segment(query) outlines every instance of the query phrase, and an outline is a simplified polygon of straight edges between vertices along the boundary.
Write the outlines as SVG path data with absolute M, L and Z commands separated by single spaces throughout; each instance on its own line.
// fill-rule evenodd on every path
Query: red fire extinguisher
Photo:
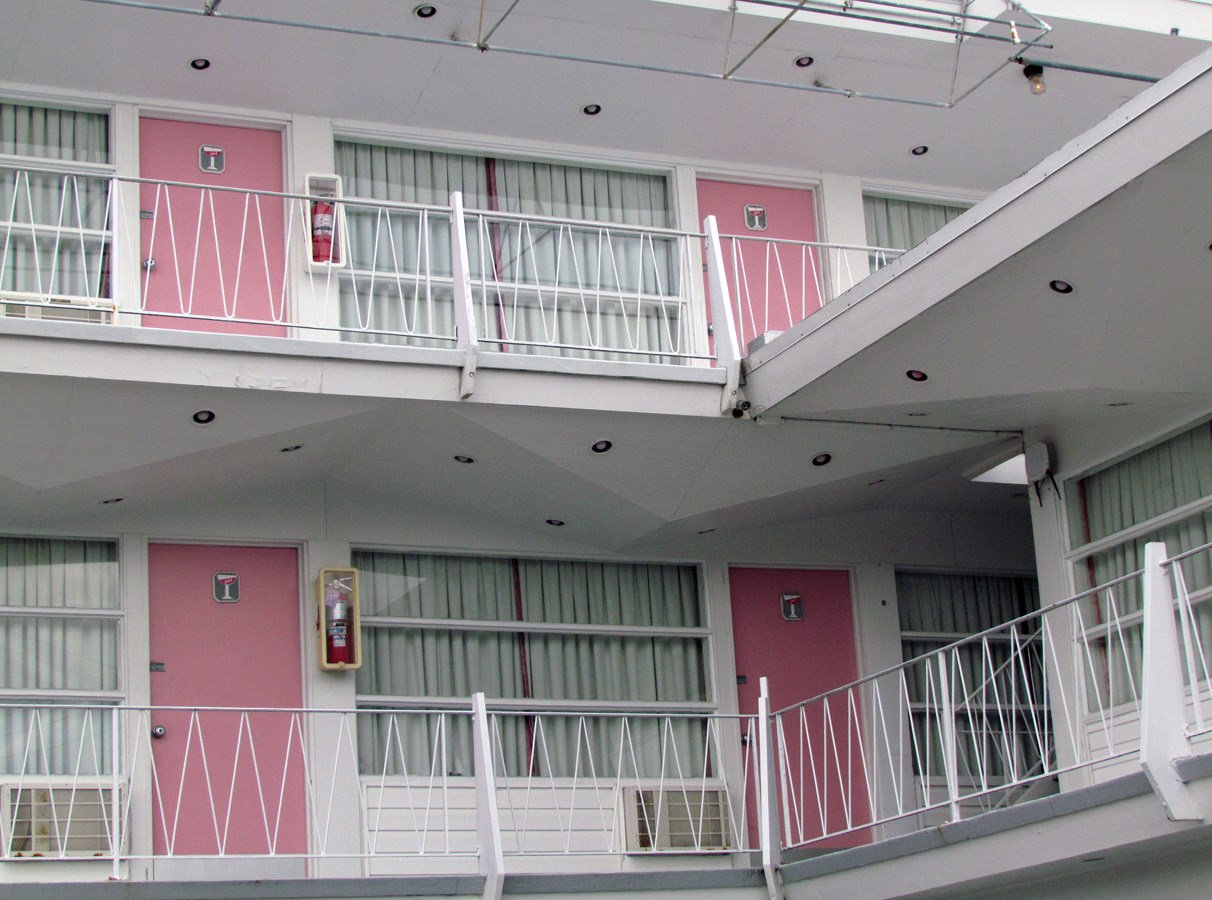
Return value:
M 326 638 L 328 662 L 332 664 L 343 663 L 348 664 L 353 662 L 353 649 L 352 644 L 353 636 L 350 630 L 350 619 L 348 606 L 344 600 L 339 600 L 330 607 L 331 612 L 328 618 Z
M 332 258 L 332 252 L 334 232 L 334 206 L 330 201 L 320 199 L 315 201 L 312 206 L 312 239 L 313 261 L 318 262 L 330 262 Z

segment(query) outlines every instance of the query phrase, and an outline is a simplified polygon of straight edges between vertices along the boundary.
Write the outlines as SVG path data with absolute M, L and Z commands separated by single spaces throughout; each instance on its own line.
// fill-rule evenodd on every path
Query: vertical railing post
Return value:
M 489 724 L 485 696 L 481 691 L 472 696 L 473 736 L 479 865 L 480 872 L 485 878 L 483 893 L 484 900 L 500 900 L 503 889 L 504 869 L 501 834 Z
M 708 297 L 712 318 L 717 363 L 727 374 L 721 397 L 721 412 L 739 414 L 740 410 L 739 388 L 741 357 L 724 263 L 721 242 L 715 217 L 709 215 L 704 222 L 706 237 L 706 260 L 708 275 Z
M 1171 820 L 1202 820 L 1202 813 L 1174 766 L 1176 760 L 1191 754 L 1190 745 L 1185 731 L 1186 693 L 1184 685 L 1180 645 L 1175 624 L 1175 602 L 1170 575 L 1166 568 L 1166 548 L 1164 542 L 1146 543 L 1143 582 L 1143 655 L 1141 685 L 1141 766 Z
M 781 863 L 781 844 L 778 826 L 778 806 L 775 790 L 775 751 L 772 738 L 772 721 L 767 678 L 761 677 L 758 704 L 758 779 L 759 795 L 758 802 L 759 836 L 763 868 L 770 900 L 782 900 L 783 894 L 779 867 Z M 713 228 L 715 222 L 709 218 Z
M 120 707 L 114 706 L 111 711 L 110 718 L 111 737 L 110 746 L 111 787 L 110 804 L 110 833 L 112 861 L 112 880 L 120 880 L 120 869 L 122 844 L 121 825 L 121 804 L 119 795 L 120 777 L 119 755 L 121 746 L 119 731 L 121 723 Z
M 959 801 L 958 772 L 958 751 L 955 724 L 955 713 L 948 664 L 949 653 L 941 653 L 937 656 L 939 683 L 939 709 L 941 749 L 950 813 L 950 821 L 959 821 L 961 817 Z
M 454 315 L 456 331 L 456 347 L 464 353 L 464 359 L 460 377 L 460 397 L 465 400 L 474 393 L 474 380 L 477 366 L 478 340 L 475 325 L 475 315 L 471 288 L 469 260 L 462 193 L 455 191 L 450 196 L 451 212 L 450 226 L 452 262 Z

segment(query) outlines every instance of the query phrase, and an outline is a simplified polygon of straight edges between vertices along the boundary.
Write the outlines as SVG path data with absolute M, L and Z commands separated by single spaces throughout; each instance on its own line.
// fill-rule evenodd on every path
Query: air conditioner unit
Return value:
M 20 318 L 77 322 L 93 324 L 113 324 L 115 317 L 115 306 L 111 303 L 100 303 L 92 304 L 78 300 L 57 297 L 45 302 L 0 302 L 0 315 L 11 318 Z
M 109 780 L 54 779 L 0 784 L 0 859 L 35 858 L 81 858 L 108 857 L 123 850 L 114 831 L 113 782 Z M 124 785 L 119 782 L 117 799 L 120 809 Z
M 627 851 L 635 853 L 725 851 L 735 849 L 735 842 L 730 823 L 727 794 L 723 788 L 679 788 L 652 789 L 637 787 L 625 792 L 627 823 Z

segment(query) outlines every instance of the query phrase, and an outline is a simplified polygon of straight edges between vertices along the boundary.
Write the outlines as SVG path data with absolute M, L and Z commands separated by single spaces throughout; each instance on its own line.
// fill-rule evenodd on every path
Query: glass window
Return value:
M 461 192 L 467 215 L 468 251 L 479 339 L 495 350 L 599 356 L 612 351 L 621 358 L 646 359 L 648 350 L 688 351 L 682 307 L 683 275 L 679 262 L 683 241 L 637 228 L 670 228 L 674 219 L 665 175 L 544 162 L 338 141 L 335 148 L 338 174 L 343 178 L 351 271 L 342 284 L 343 325 L 354 339 L 449 347 L 453 334 L 452 263 L 448 208 L 452 192 Z M 397 207 L 357 201 L 388 201 Z
M 104 113 L 0 102 L 0 294 L 11 303 L 0 305 L 0 314 L 24 316 L 53 300 L 96 300 L 110 297 L 110 180 L 95 174 L 65 171 L 65 163 L 110 163 L 108 114 Z
M 867 242 L 872 246 L 887 249 L 904 251 L 920 243 L 964 212 L 968 207 L 962 204 L 940 203 L 920 200 L 872 195 L 863 195 Z M 871 261 L 872 272 L 885 264 L 896 255 L 873 253 Z
M 548 701 L 582 706 L 588 702 L 640 702 L 654 710 L 676 710 L 710 701 L 707 637 L 697 569 L 693 566 L 481 558 L 357 551 L 352 562 L 359 570 L 363 607 L 364 666 L 358 672 L 359 705 L 369 708 L 383 703 L 425 709 L 435 700 L 466 700 L 472 693 L 483 691 L 490 701 Z M 361 742 L 363 772 L 427 772 L 439 722 L 431 716 L 424 735 L 413 734 L 409 748 L 393 747 L 393 717 L 364 717 Z M 503 736 L 502 752 L 509 772 L 538 769 L 547 774 L 565 773 L 575 765 L 572 756 L 552 748 L 577 746 L 575 717 L 565 721 L 547 716 L 543 760 L 533 760 L 534 730 L 519 716 L 514 734 Z M 470 746 L 463 719 L 446 722 L 452 771 L 471 774 Z M 600 723 L 599 775 L 615 763 L 610 752 L 612 724 Z M 701 724 L 686 722 L 673 726 L 687 731 Z
M 117 547 L 113 542 L 40 538 L 0 538 L 0 703 L 12 705 L 0 711 L 0 771 L 15 774 L 96 774 L 109 763 L 108 718 L 70 705 L 115 701 L 120 687 L 121 623 Z

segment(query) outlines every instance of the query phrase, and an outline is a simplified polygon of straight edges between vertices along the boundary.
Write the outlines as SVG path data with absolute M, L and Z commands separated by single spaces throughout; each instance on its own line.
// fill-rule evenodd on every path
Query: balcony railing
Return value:
M 1212 563 L 1212 543 L 1167 560 L 1163 544 L 1148 544 L 1142 569 L 977 635 L 782 710 L 771 712 L 764 683 L 757 716 L 530 708 L 488 703 L 482 695 L 441 708 L 344 710 L 151 708 L 121 705 L 11 704 L 0 707 L 0 858 L 11 862 L 88 857 L 108 861 L 119 879 L 141 859 L 352 861 L 354 874 L 408 872 L 425 860 L 429 871 L 479 872 L 498 886 L 503 873 L 543 868 L 538 859 L 575 858 L 582 872 L 612 858 L 757 853 L 772 880 L 784 848 L 844 848 L 951 822 L 1054 791 L 1081 770 L 1084 784 L 1112 764 L 1144 768 L 1172 819 L 1199 817 L 1172 762 L 1190 752 L 1189 738 L 1207 733 L 1209 631 L 1200 593 L 1185 590 L 1192 566 Z M 1140 591 L 1139 619 L 1112 598 L 1127 590 Z
M 896 253 L 875 248 L 759 239 L 605 223 L 464 209 L 457 193 L 446 206 L 307 196 L 9 165 L 0 167 L 0 300 L 7 315 L 209 331 L 676 364 L 737 364 L 720 346 L 727 338 L 743 348 L 756 335 L 789 327 L 867 274 L 869 257 Z M 313 211 L 324 200 L 333 207 L 332 245 L 312 245 Z M 714 324 L 714 349 L 707 336 L 707 322 Z M 707 265 L 709 289 L 698 274 Z

